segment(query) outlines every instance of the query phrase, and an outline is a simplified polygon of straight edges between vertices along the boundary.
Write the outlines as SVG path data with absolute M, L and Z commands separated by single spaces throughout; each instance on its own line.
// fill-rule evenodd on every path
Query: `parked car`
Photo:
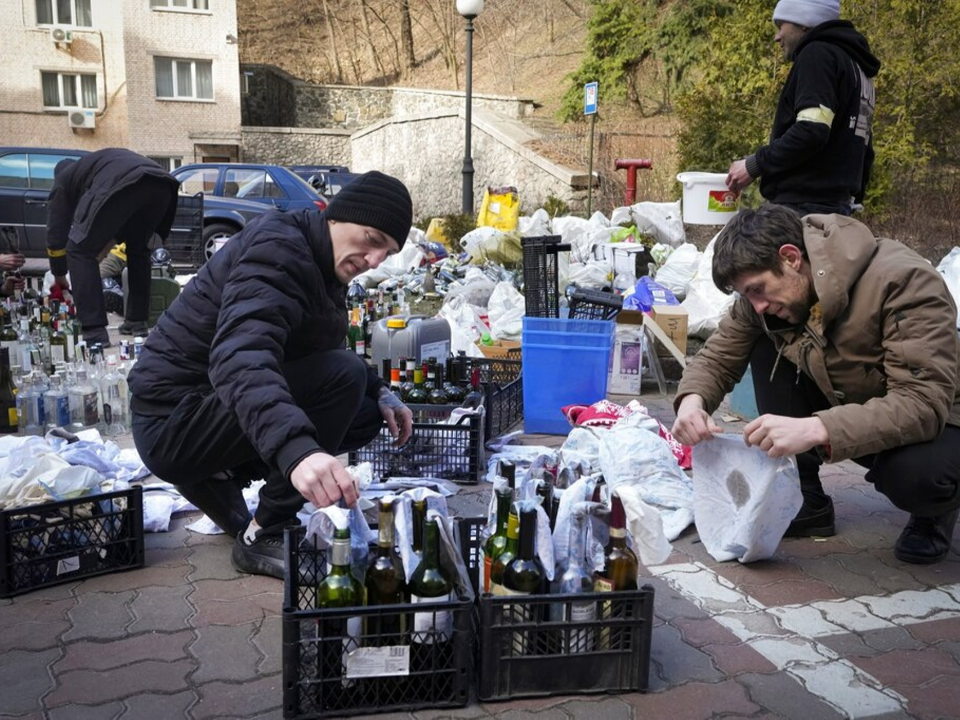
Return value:
M 5 238 L 11 238 L 10 244 L 15 244 L 26 257 L 46 259 L 46 232 L 49 193 L 53 186 L 53 169 L 63 159 L 78 159 L 88 152 L 82 150 L 24 147 L 0 147 L 0 227 Z M 190 203 L 186 194 L 182 194 L 176 220 L 166 243 L 177 265 L 198 266 L 213 253 L 215 239 L 232 236 L 241 230 L 248 221 L 268 210 L 270 206 L 262 203 L 227 198 L 205 197 L 202 206 Z M 197 238 L 194 209 L 202 214 L 202 231 Z
M 351 173 L 346 166 L 328 165 L 296 165 L 288 168 L 306 181 L 321 195 L 328 201 L 340 191 L 340 189 L 359 175 L 355 173 Z
M 178 168 L 171 173 L 181 182 L 181 192 L 191 195 L 201 191 L 205 197 L 235 198 L 263 204 L 286 211 L 306 208 L 324 210 L 327 202 L 304 180 L 287 168 L 275 165 L 230 163 L 196 163 Z

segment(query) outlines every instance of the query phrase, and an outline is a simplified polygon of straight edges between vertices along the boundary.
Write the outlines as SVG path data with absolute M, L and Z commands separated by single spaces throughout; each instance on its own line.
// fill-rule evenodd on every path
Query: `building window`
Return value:
M 41 72 L 43 106 L 48 109 L 87 108 L 96 109 L 98 106 L 96 76 L 92 74 L 77 74 L 46 72 Z
M 150 4 L 152 8 L 162 8 L 192 10 L 200 10 L 204 11 L 209 10 L 209 5 L 208 0 L 150 0 Z
M 180 59 L 155 57 L 156 93 L 157 97 L 163 99 L 190 99 L 213 100 L 213 90 L 212 61 Z
M 92 27 L 91 0 L 36 0 L 37 25 L 68 25 L 80 27 Z
M 182 166 L 182 157 L 149 156 L 147 157 L 160 165 L 165 170 L 169 172 Z

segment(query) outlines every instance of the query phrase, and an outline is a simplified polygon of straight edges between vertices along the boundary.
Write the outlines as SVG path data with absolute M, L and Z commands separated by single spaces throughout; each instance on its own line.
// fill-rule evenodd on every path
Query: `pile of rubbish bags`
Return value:
M 403 292 L 409 300 L 411 312 L 417 313 L 420 299 L 431 295 L 443 301 L 438 314 L 450 321 L 453 350 L 476 358 L 482 355 L 478 345 L 484 331 L 496 340 L 520 340 L 524 312 L 522 238 L 555 235 L 572 250 L 557 257 L 562 314 L 566 291 L 571 287 L 612 290 L 630 298 L 642 276 L 649 275 L 670 291 L 687 310 L 690 334 L 706 338 L 714 331 L 733 298 L 714 287 L 711 270 L 713 240 L 703 252 L 686 241 L 679 201 L 666 203 L 644 202 L 615 209 L 609 217 L 597 211 L 588 219 L 568 215 L 551 218 L 544 209 L 518 218 L 514 230 L 484 224 L 458 238 L 447 238 L 432 225 L 428 233 L 413 227 L 401 252 L 356 279 L 369 292 L 377 289 L 386 293 Z M 653 260 L 644 268 L 621 268 L 611 248 L 625 248 L 645 246 L 645 258 Z

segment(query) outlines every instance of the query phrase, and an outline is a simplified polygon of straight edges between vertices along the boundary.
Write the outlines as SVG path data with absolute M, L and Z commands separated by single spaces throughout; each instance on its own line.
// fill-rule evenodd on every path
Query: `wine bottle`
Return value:
M 363 605 L 364 588 L 351 572 L 350 532 L 348 528 L 335 530 L 333 544 L 329 552 L 330 571 L 319 584 L 317 592 L 317 604 L 320 609 L 351 608 Z M 320 678 L 342 677 L 341 687 L 348 687 L 350 683 L 345 679 L 346 667 L 345 662 L 347 654 L 359 646 L 362 625 L 361 618 L 342 616 L 319 619 L 320 652 L 318 657 Z
M 516 485 L 516 467 L 514 463 L 506 460 L 501 460 L 499 463 L 498 474 L 506 480 L 507 484 L 511 491 L 513 502 L 519 499 L 518 489 Z
M 351 310 L 351 318 L 347 336 L 350 350 L 356 354 L 363 356 L 365 353 L 365 341 L 359 323 L 359 308 L 354 306 Z
M 634 590 L 638 588 L 638 559 L 634 552 L 626 545 L 626 519 L 624 507 L 618 495 L 611 494 L 612 503 L 610 521 L 609 541 L 604 549 L 605 559 L 604 569 L 597 571 L 595 579 L 595 589 L 599 592 Z
M 537 513 L 536 509 L 530 508 L 520 512 L 519 547 L 517 555 L 504 566 L 502 584 L 498 586 L 497 594 L 507 596 L 524 596 L 547 593 L 546 576 L 543 566 L 536 553 Z M 536 641 L 542 630 L 537 627 L 543 605 L 518 601 L 503 608 L 516 624 L 527 625 L 526 628 L 514 630 L 511 634 L 514 656 L 523 656 L 535 654 L 540 644 Z
M 18 432 L 19 422 L 16 398 L 11 369 L 9 351 L 8 347 L 1 347 L 0 352 L 0 434 L 9 434 Z
M 474 409 L 478 408 L 484 403 L 484 396 L 480 386 L 480 369 L 476 367 L 471 369 L 470 390 L 463 398 L 462 407 Z
M 497 559 L 506 548 L 507 540 L 507 528 L 512 500 L 512 494 L 509 488 L 505 486 L 496 492 L 496 512 L 495 531 L 487 540 L 484 545 L 484 555 L 481 570 L 482 575 L 480 585 L 481 592 L 490 592 L 490 579 L 493 562 Z
M 611 506 L 609 540 L 604 549 L 604 568 L 596 572 L 594 578 L 594 591 L 601 592 L 636 590 L 638 586 L 638 558 L 626 544 L 626 518 L 622 502 L 618 495 L 611 493 Z M 597 643 L 598 650 L 621 647 L 621 638 L 622 628 L 615 630 L 604 625 L 600 631 Z M 617 615 L 618 611 L 612 601 L 603 601 L 600 605 L 600 616 L 602 620 L 607 620 Z
M 454 587 L 450 574 L 440 565 L 440 534 L 437 519 L 432 517 L 425 520 L 423 528 L 423 557 L 410 579 L 409 588 L 410 600 L 413 605 L 425 603 L 448 602 L 454 599 Z M 450 609 L 427 612 L 415 612 L 413 632 L 411 639 L 413 644 L 434 646 L 452 641 L 453 625 L 453 615 Z
M 540 498 L 542 506 L 550 521 L 550 529 L 553 530 L 555 525 L 555 515 L 550 515 L 553 511 L 554 484 L 555 480 L 553 473 L 549 471 L 544 471 L 542 478 L 537 481 L 536 490 L 536 494 Z
M 442 387 L 442 379 L 439 366 L 436 362 L 432 362 L 429 366 L 428 375 L 428 404 L 443 405 L 448 403 L 448 398 Z
M 407 359 L 401 358 L 400 360 L 403 367 L 401 375 L 401 383 L 402 399 L 406 402 L 410 402 L 409 397 L 414 388 L 415 382 L 415 372 L 416 360 L 411 358 Z
M 573 512 L 570 516 L 568 540 L 568 556 L 566 569 L 560 579 L 559 588 L 560 593 L 567 596 L 594 592 L 594 582 L 590 574 L 585 571 L 583 565 L 586 548 L 586 524 L 584 516 Z M 561 610 L 551 618 L 573 624 L 591 623 L 597 619 L 597 602 L 592 600 L 565 599 L 551 607 Z M 564 652 L 570 655 L 594 651 L 596 635 L 593 626 L 570 628 L 564 634 Z
M 423 372 L 419 367 L 414 369 L 414 386 L 406 400 L 411 404 L 425 404 L 427 401 L 427 392 L 423 380 Z
M 427 510 L 427 503 L 426 499 L 412 501 L 412 538 L 411 542 L 413 551 L 418 559 L 422 558 L 423 552 L 424 533 L 423 533 Z
M 406 594 L 406 586 L 403 568 L 395 546 L 394 513 L 392 501 L 388 499 L 381 499 L 379 505 L 379 526 L 378 541 L 375 556 L 367 570 L 365 581 L 367 604 L 371 606 L 397 604 L 405 602 Z M 405 630 L 405 613 L 390 613 L 392 614 L 372 615 L 367 618 L 367 629 L 364 636 L 372 643 L 378 645 L 396 645 L 401 643 Z
M 515 506 L 511 505 L 508 517 L 506 536 L 507 540 L 503 550 L 491 563 L 489 579 L 489 592 L 495 595 L 500 595 L 504 594 L 502 586 L 504 572 L 506 565 L 516 557 L 519 550 L 519 519 Z
M 397 399 L 404 400 L 401 393 L 400 382 L 400 368 L 392 368 L 390 376 L 390 389 L 393 394 L 397 396 Z

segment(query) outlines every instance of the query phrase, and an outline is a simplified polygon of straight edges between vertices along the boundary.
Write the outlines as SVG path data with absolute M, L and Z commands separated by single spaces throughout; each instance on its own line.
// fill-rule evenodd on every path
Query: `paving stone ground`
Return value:
M 836 718 L 960 718 L 960 555 L 955 548 L 945 562 L 931 567 L 910 566 L 895 560 L 891 547 L 907 517 L 871 490 L 860 467 L 846 462 L 824 469 L 825 488 L 837 499 L 838 536 L 825 540 L 785 539 L 772 559 L 746 565 L 712 560 L 691 526 L 676 542 L 668 562 L 644 571 L 655 592 L 649 689 L 646 693 L 519 699 L 494 703 L 471 701 L 465 708 L 385 714 L 381 718 L 619 719 L 794 718 L 801 720 Z M 283 595 L 281 581 L 237 574 L 229 564 L 230 543 L 224 537 L 195 535 L 184 528 L 194 516 L 176 516 L 168 533 L 146 535 L 146 568 L 35 591 L 0 603 L 0 719 L 132 720 L 283 717 L 281 618 Z M 473 514 L 485 505 L 484 487 L 466 488 L 449 504 Z M 641 399 L 668 426 L 672 421 L 671 397 L 645 393 Z M 523 441 L 558 443 L 538 436 Z M 727 423 L 733 433 L 743 424 Z

